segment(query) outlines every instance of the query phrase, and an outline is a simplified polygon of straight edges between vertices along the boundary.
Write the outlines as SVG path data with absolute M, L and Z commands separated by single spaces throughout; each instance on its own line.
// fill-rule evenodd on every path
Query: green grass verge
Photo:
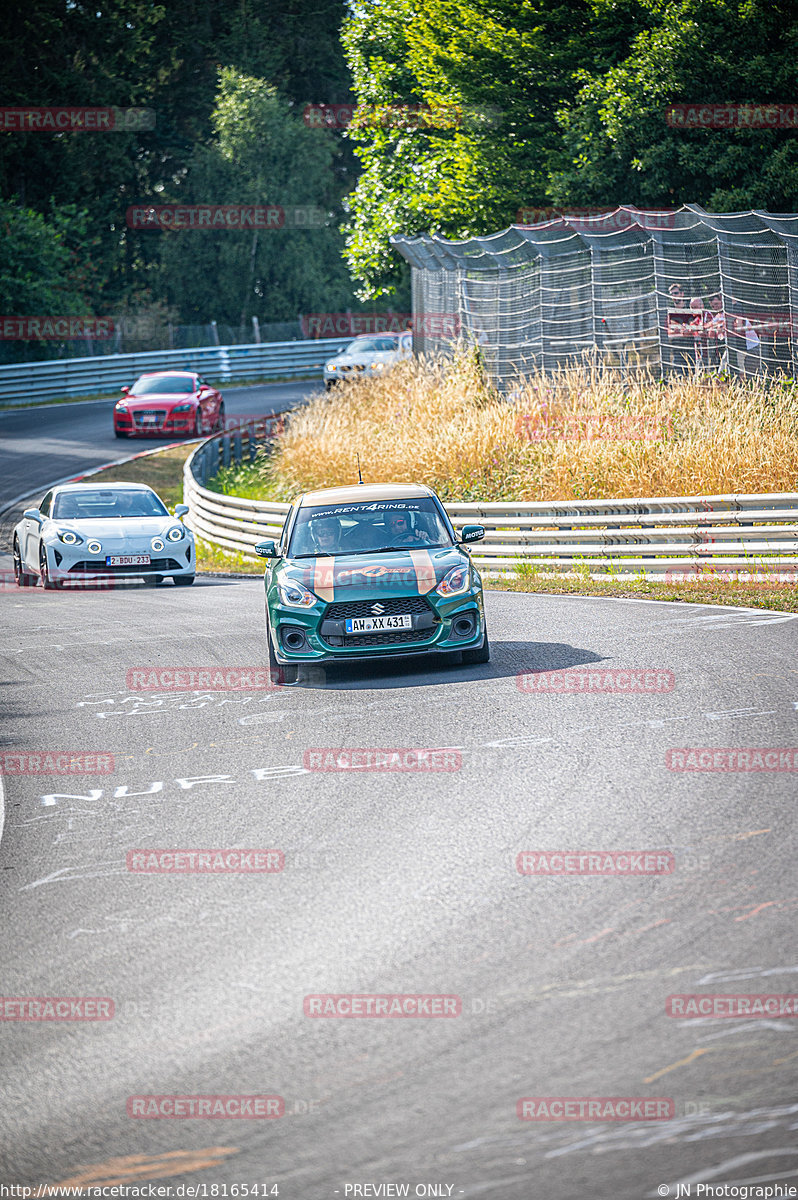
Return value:
M 593 579 L 587 570 L 554 576 L 532 568 L 522 569 L 514 579 L 484 579 L 485 589 L 536 593 L 641 599 L 747 607 L 798 613 L 798 587 L 793 583 L 766 580 L 749 582 L 733 580 L 723 581 L 715 577 L 672 583 L 641 575 L 630 580 L 606 579 Z

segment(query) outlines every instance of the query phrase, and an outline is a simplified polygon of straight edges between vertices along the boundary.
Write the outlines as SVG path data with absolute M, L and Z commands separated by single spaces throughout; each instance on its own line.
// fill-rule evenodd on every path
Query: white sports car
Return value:
M 34 587 L 39 579 L 47 590 L 65 584 L 134 576 L 156 584 L 169 575 L 177 586 L 194 583 L 196 564 L 194 534 L 180 520 L 189 508 L 178 504 L 174 518 L 151 487 L 130 483 L 74 483 L 57 486 L 46 494 L 38 508 L 27 509 L 13 532 L 13 558 L 15 578 L 19 587 Z
M 405 358 L 412 357 L 412 332 L 406 331 L 400 334 L 386 333 L 358 337 L 325 364 L 324 371 L 325 385 L 328 391 L 337 383 L 363 375 L 373 375 L 384 370 Z

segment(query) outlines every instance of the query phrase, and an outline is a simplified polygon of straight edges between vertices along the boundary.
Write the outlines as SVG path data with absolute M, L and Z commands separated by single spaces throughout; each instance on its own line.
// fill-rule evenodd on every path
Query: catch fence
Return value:
M 654 375 L 725 373 L 732 377 L 795 376 L 798 335 L 798 215 L 763 212 L 712 214 L 693 204 L 677 210 L 643 210 L 628 206 L 610 210 L 567 210 L 530 224 L 514 225 L 494 235 L 454 241 L 432 235 L 394 237 L 391 241 L 411 266 L 415 352 L 448 353 L 458 336 L 478 345 L 493 384 L 507 393 L 520 377 L 592 361 L 621 372 L 648 368 Z

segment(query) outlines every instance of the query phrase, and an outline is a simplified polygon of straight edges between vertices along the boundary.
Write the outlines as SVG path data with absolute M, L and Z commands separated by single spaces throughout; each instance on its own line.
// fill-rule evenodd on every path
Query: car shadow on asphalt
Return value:
M 469 683 L 511 677 L 526 673 L 561 670 L 604 661 L 605 657 L 592 651 L 561 643 L 518 641 L 499 641 L 491 644 L 491 661 L 483 665 L 461 665 L 444 654 L 411 656 L 397 660 L 362 660 L 356 663 L 313 664 L 300 668 L 297 683 L 286 686 L 316 690 L 352 690 L 389 689 Z

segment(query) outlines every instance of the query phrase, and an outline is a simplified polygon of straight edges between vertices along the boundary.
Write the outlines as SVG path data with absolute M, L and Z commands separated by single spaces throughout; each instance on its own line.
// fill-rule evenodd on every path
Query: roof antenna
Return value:
M 356 453 L 357 464 L 358 468 L 358 482 L 361 486 L 363 483 L 362 475 L 361 473 L 359 453 Z

